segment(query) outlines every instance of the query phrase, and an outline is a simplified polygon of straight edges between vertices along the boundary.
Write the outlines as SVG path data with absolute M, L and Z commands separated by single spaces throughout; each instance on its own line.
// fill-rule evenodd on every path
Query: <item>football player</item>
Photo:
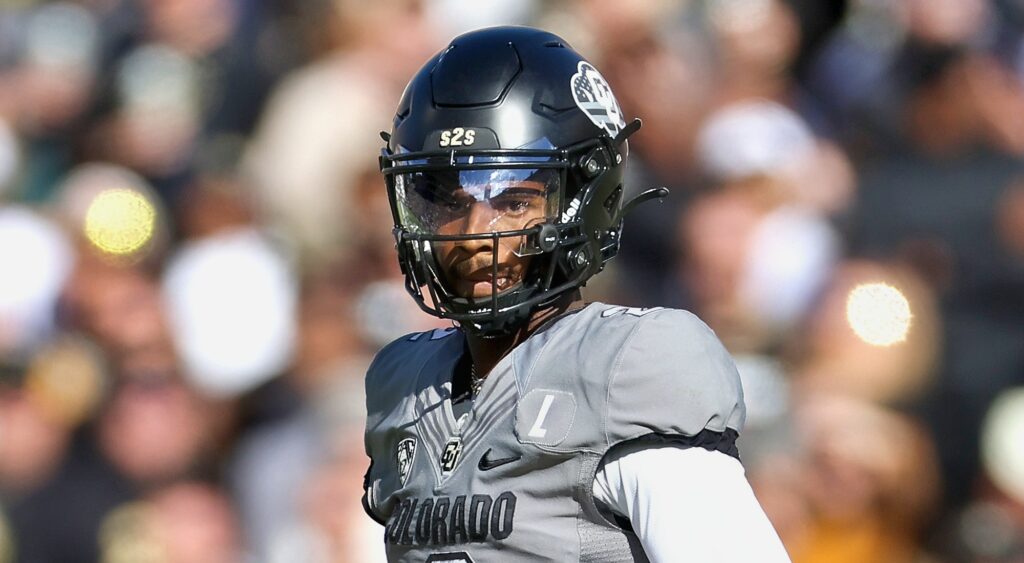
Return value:
M 454 321 L 454 328 L 407 336 L 383 348 L 368 371 L 366 449 L 371 461 L 365 483 L 364 507 L 383 526 L 389 561 L 501 562 L 536 561 L 787 561 L 785 551 L 751 491 L 739 461 L 736 440 L 746 414 L 736 367 L 712 331 L 689 312 L 659 308 L 640 310 L 582 301 L 579 290 L 618 250 L 624 214 L 638 201 L 665 194 L 653 189 L 624 204 L 623 177 L 628 139 L 640 122 L 627 123 L 606 80 L 559 36 L 526 27 L 500 27 L 466 33 L 428 62 L 406 87 L 380 160 L 394 216 L 397 248 L 408 291 L 424 311 Z

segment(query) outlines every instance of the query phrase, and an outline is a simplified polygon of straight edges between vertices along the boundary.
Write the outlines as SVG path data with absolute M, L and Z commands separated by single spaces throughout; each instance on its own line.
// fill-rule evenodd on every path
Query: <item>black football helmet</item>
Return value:
M 640 199 L 667 194 L 663 189 L 646 192 L 624 207 L 622 183 L 627 155 L 627 137 L 640 127 L 639 119 L 627 125 L 607 82 L 590 63 L 555 34 L 526 27 L 498 27 L 469 32 L 454 39 L 447 48 L 427 62 L 407 86 L 396 113 L 391 133 L 381 132 L 387 144 L 379 160 L 391 203 L 398 256 L 409 292 L 426 313 L 454 320 L 467 329 L 485 336 L 506 333 L 529 318 L 531 312 L 554 301 L 561 294 L 582 286 L 618 252 L 623 212 Z M 492 246 L 491 293 L 486 298 L 459 296 L 437 262 L 435 246 L 455 241 L 474 241 Z M 443 223 L 466 208 L 464 200 L 487 204 L 487 217 L 476 232 L 445 233 Z M 510 287 L 499 287 L 499 245 L 530 258 L 518 282 Z M 529 185 L 543 200 L 529 224 L 516 221 L 522 202 L 508 203 L 520 185 Z

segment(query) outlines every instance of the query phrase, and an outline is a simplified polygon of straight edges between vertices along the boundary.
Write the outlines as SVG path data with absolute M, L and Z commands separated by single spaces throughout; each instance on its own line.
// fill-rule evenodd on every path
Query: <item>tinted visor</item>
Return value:
M 401 226 L 413 233 L 429 235 L 470 235 L 522 230 L 555 218 L 558 214 L 561 174 L 557 168 L 496 168 L 464 170 L 453 169 L 395 174 L 394 178 L 397 209 Z

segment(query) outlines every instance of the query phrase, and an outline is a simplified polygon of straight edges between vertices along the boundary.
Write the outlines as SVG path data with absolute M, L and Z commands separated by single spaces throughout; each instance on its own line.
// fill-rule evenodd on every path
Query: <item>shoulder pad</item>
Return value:
M 606 432 L 609 445 L 649 434 L 695 436 L 704 431 L 724 433 L 730 428 L 735 432 L 741 430 L 745 416 L 742 390 L 738 373 L 730 356 L 712 330 L 696 316 L 686 311 L 670 309 L 653 309 L 638 319 L 630 337 L 625 343 L 609 383 Z

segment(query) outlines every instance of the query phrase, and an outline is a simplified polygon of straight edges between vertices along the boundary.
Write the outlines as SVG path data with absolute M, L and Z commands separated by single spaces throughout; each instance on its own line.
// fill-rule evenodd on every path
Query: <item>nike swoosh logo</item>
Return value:
M 492 450 L 489 448 L 480 459 L 478 465 L 478 469 L 481 471 L 488 471 L 507 464 L 512 463 L 521 459 L 522 455 L 495 459 L 491 459 L 490 456 Z

